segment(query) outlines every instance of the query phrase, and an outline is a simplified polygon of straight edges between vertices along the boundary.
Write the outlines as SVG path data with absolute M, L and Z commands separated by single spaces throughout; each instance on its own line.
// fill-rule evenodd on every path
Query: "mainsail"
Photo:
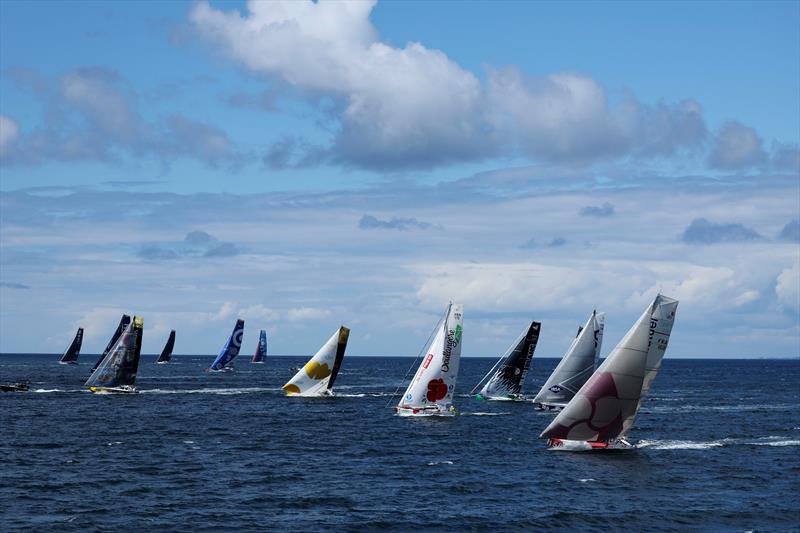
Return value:
M 437 326 L 432 340 L 427 347 L 426 355 L 396 408 L 398 414 L 403 416 L 449 414 L 454 414 L 452 403 L 459 367 L 463 330 L 463 305 L 451 303 L 442 319 Z
M 497 363 L 475 388 L 486 382 L 477 394 L 484 399 L 520 399 L 522 385 L 529 369 L 541 330 L 541 323 L 534 321 L 528 325 L 507 350 Z
M 266 330 L 260 330 L 259 340 L 253 357 L 251 361 L 253 363 L 263 363 L 267 353 L 267 339 Z
M 578 328 L 578 333 L 560 362 L 538 393 L 533 401 L 543 407 L 562 407 L 568 403 L 591 376 L 595 370 L 602 343 L 604 324 L 604 314 L 593 311 L 586 324 Z
M 318 396 L 331 395 L 333 386 L 341 365 L 345 352 L 350 331 L 347 327 L 341 326 L 320 349 L 293 377 L 283 388 L 287 395 L 294 396 Z
M 92 374 L 97 368 L 120 337 L 122 333 L 127 327 L 130 323 L 130 315 L 123 314 L 117 328 L 115 332 L 102 353 L 91 370 Z
M 135 392 L 134 386 L 140 358 L 143 327 L 143 318 L 134 316 L 133 322 L 128 324 L 123 333 L 97 368 L 84 385 L 94 392 L 110 391 L 115 392 Z
M 83 333 L 83 328 L 79 327 L 72 342 L 59 360 L 59 363 L 66 364 L 77 364 L 77 360 L 81 349 Z
M 621 341 L 574 397 L 542 433 L 540 437 L 558 440 L 562 439 L 592 443 L 603 443 L 622 438 L 634 421 L 646 383 L 649 388 L 665 351 L 674 321 L 678 301 L 659 294 Z
M 160 364 L 169 362 L 174 348 L 175 338 L 176 333 L 175 330 L 171 330 L 167 341 L 163 349 L 156 362 L 156 363 Z
M 221 371 L 232 368 L 232 360 L 238 355 L 241 346 L 244 328 L 244 320 L 238 318 L 235 326 L 229 338 L 219 354 L 210 367 L 209 371 Z

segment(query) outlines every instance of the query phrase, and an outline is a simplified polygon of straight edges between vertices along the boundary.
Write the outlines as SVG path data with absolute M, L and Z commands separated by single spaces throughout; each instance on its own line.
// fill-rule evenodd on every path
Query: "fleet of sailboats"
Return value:
M 83 328 L 79 327 L 73 340 L 59 360 L 59 364 L 76 364 L 79 356 L 83 337 Z
M 288 396 L 299 396 L 310 397 L 333 396 L 333 386 L 339 372 L 346 348 L 350 331 L 348 327 L 340 326 L 336 331 L 311 359 L 284 385 L 283 389 Z

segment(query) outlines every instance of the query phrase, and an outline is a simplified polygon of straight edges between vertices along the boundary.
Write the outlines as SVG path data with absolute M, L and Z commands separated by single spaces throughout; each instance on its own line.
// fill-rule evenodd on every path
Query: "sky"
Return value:
M 243 351 L 255 350 L 259 328 L 268 330 L 272 354 L 313 354 L 341 323 L 351 327 L 348 355 L 417 355 L 450 300 L 465 304 L 464 356 L 499 356 L 532 319 L 543 322 L 537 355 L 558 358 L 593 309 L 606 313 L 605 356 L 659 291 L 681 300 L 667 357 L 799 357 L 800 340 L 800 3 L 796 2 L 204 2 L 22 2 L 0 1 L 0 352 L 62 352 L 79 326 L 85 328 L 84 352 L 101 352 L 123 312 L 144 316 L 143 352 L 159 352 L 171 328 L 177 330 L 176 354 L 218 353 L 238 317 L 246 321 Z

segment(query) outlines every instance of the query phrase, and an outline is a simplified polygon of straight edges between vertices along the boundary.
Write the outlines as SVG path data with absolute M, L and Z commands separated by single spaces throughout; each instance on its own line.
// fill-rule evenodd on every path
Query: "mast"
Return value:
M 244 320 L 238 318 L 230 336 L 217 357 L 209 368 L 210 371 L 220 371 L 226 368 L 231 368 L 233 361 L 238 354 L 241 346 L 244 328 Z
M 104 350 L 92 368 L 91 372 L 94 372 L 119 338 L 124 330 L 125 330 L 130 323 L 130 315 L 123 314 L 117 328 L 108 343 Z
M 176 332 L 173 328 L 170 333 L 167 341 L 163 349 L 156 362 L 157 363 L 166 363 L 170 361 L 174 347 Z
M 342 325 L 306 364 L 282 387 L 288 396 L 318 396 L 331 395 L 333 386 L 340 369 L 349 337 L 350 329 Z
M 59 363 L 68 364 L 77 364 L 77 360 L 80 353 L 83 335 L 83 328 L 79 327 L 73 340 L 62 356 L 59 360 Z

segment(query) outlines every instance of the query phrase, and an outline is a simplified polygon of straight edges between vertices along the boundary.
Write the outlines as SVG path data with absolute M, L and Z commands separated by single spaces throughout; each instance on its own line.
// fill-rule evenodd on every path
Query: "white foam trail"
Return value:
M 428 466 L 445 465 L 454 465 L 453 461 L 445 460 L 447 461 L 435 461 L 427 463 Z
M 148 389 L 138 391 L 144 394 L 207 394 L 228 395 L 245 394 L 269 391 L 279 391 L 282 389 L 274 388 L 250 387 L 252 388 L 227 388 L 229 389 L 217 388 L 189 389 Z
M 461 413 L 462 416 L 502 416 L 510 414 L 507 412 L 473 412 L 471 413 Z
M 781 440 L 783 441 L 763 442 L 757 442 L 752 444 L 763 446 L 774 446 L 778 447 L 789 446 L 800 446 L 800 440 Z
M 649 448 L 657 450 L 701 450 L 725 446 L 727 439 L 714 441 L 702 442 L 679 440 L 642 440 L 635 446 L 638 448 Z
M 592 478 L 585 478 L 577 480 L 582 483 L 593 482 L 597 481 L 596 480 Z

